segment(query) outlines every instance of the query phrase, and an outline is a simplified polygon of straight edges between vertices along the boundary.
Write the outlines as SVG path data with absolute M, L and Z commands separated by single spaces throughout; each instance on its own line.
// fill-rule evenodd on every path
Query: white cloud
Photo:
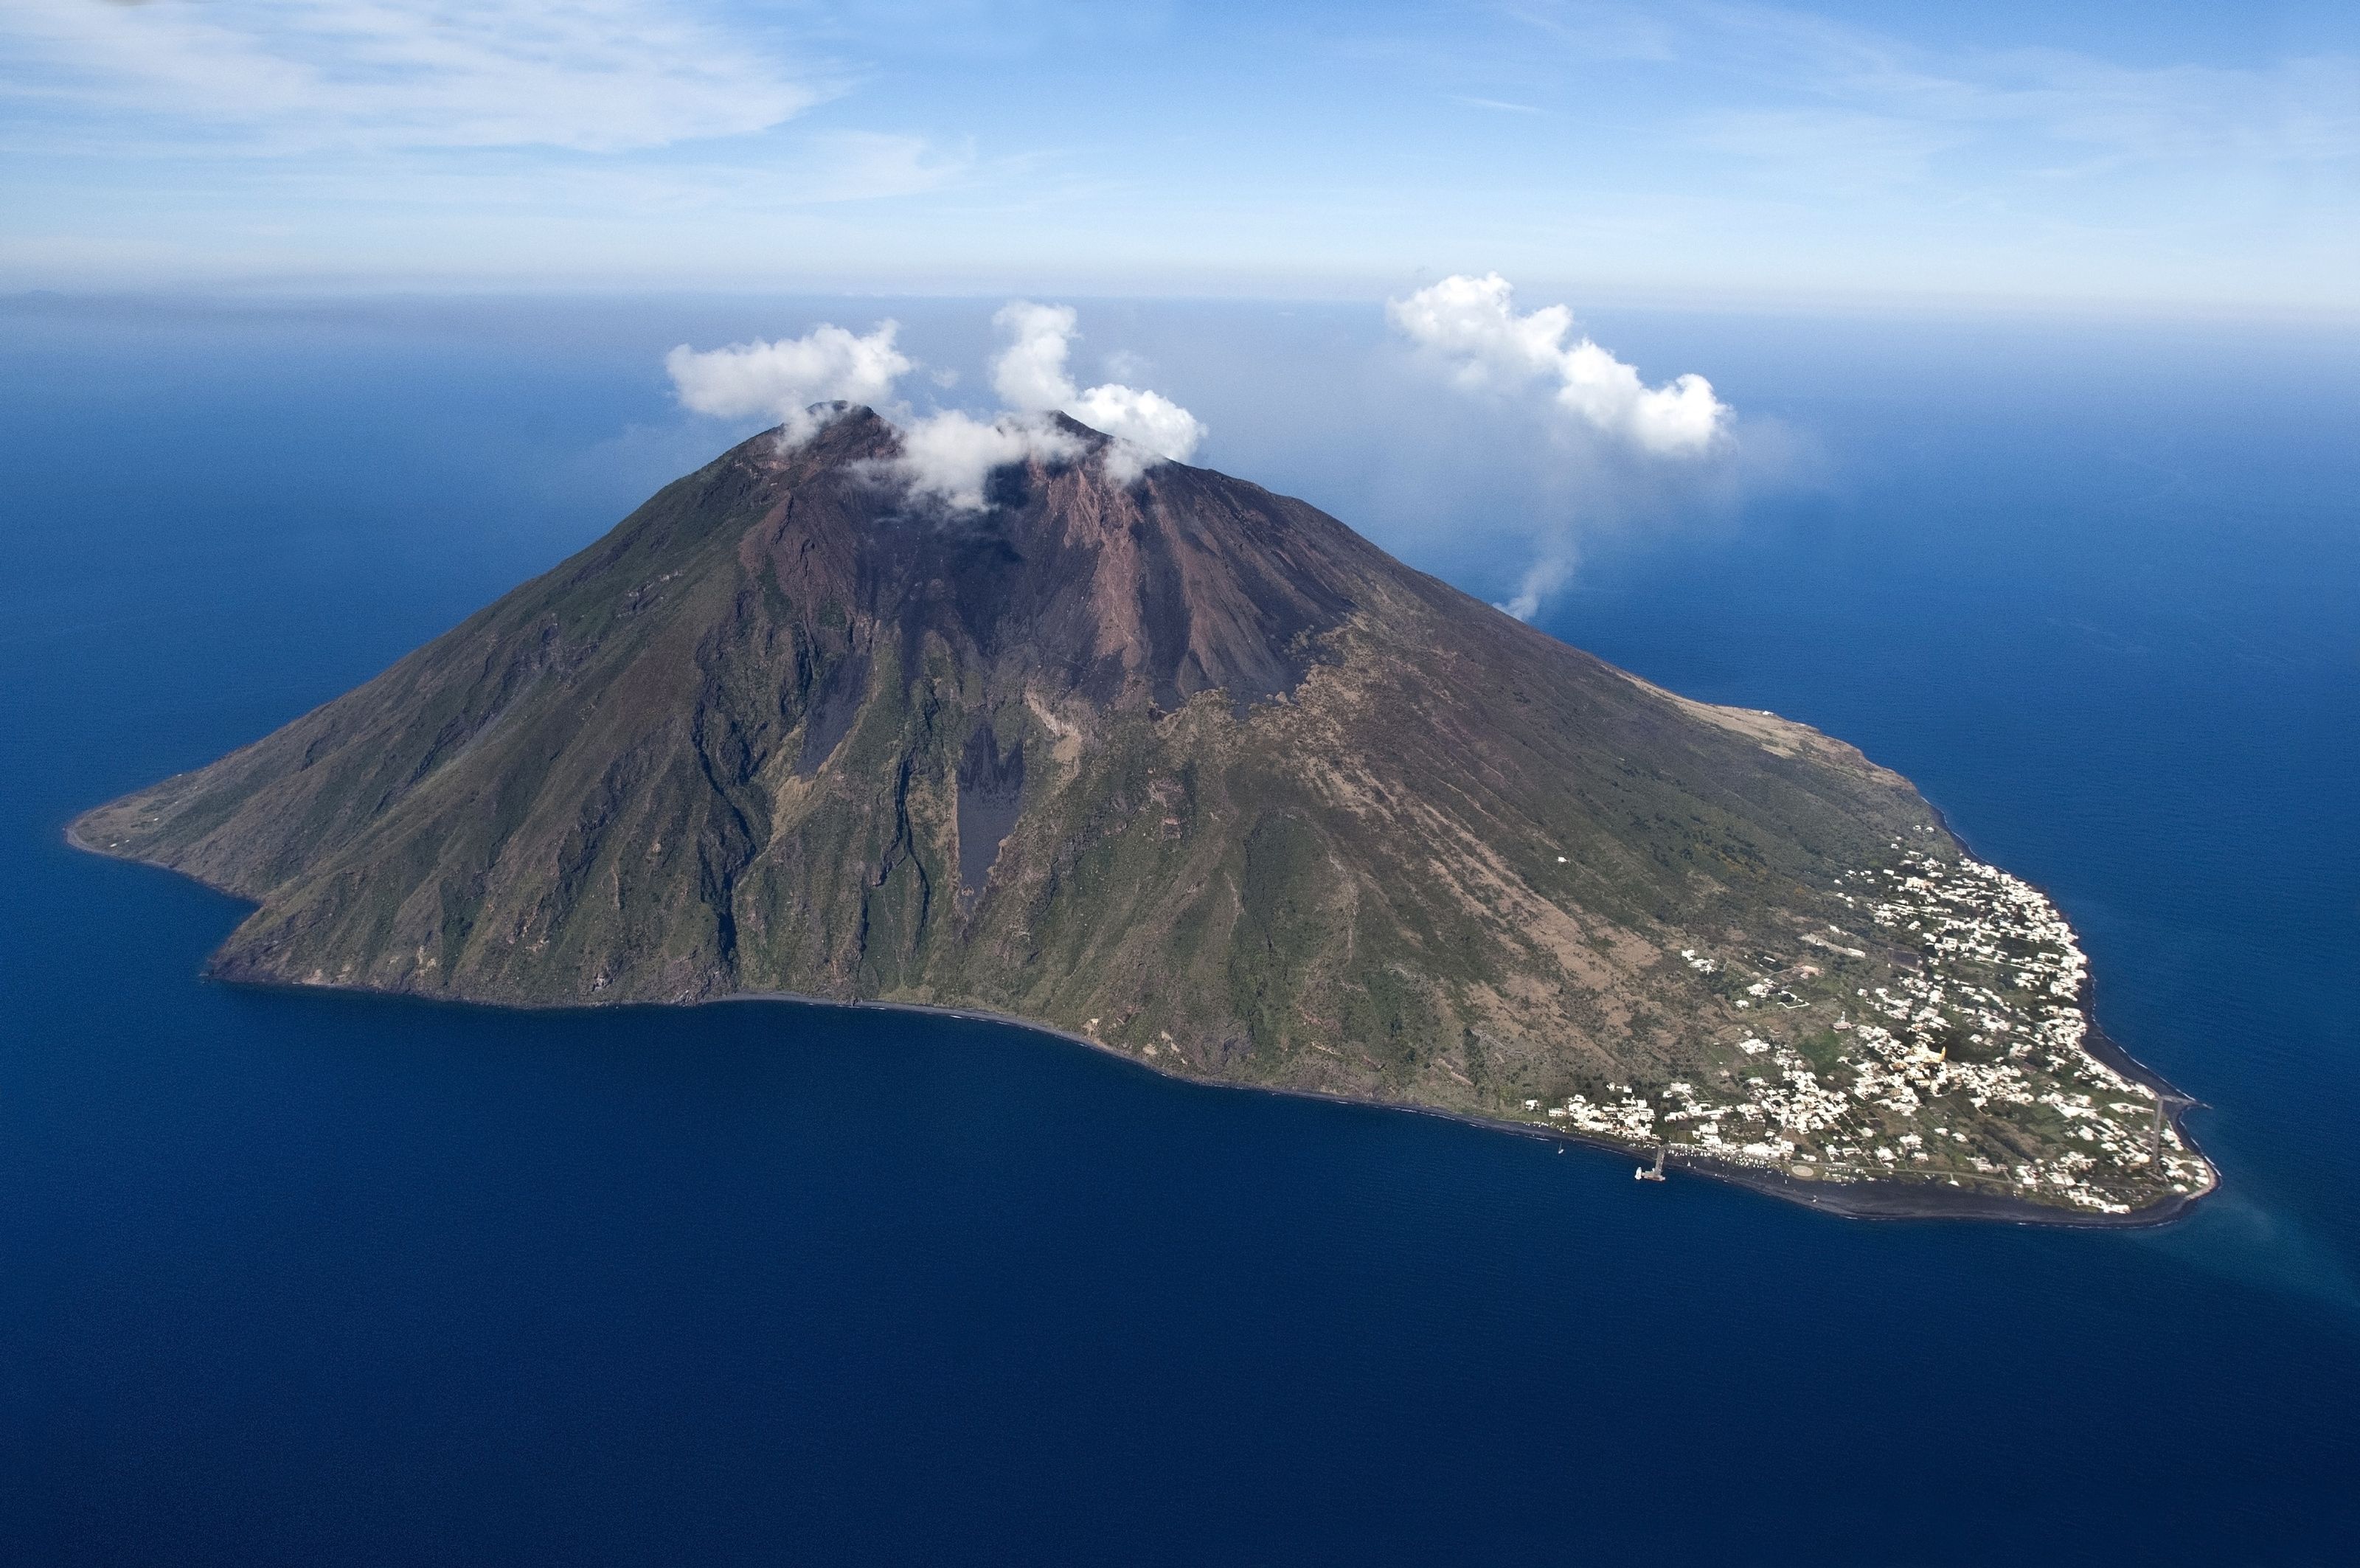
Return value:
M 1035 457 L 1043 462 L 1069 461 L 1084 454 L 1084 443 L 1039 414 L 1004 414 L 988 422 L 958 411 L 947 411 L 909 422 L 901 431 L 902 453 L 890 471 L 916 495 L 938 499 L 953 510 L 979 510 L 985 506 L 985 486 L 992 471 Z
M 897 381 L 918 367 L 896 346 L 898 324 L 889 319 L 863 336 L 827 323 L 797 338 L 740 344 L 705 352 L 679 345 L 664 360 L 683 408 L 725 419 L 760 415 L 779 419 L 790 445 L 809 438 L 830 416 L 810 411 L 814 403 L 844 402 L 882 408 L 901 424 L 901 454 L 879 468 L 880 475 L 954 510 L 981 510 L 992 470 L 1026 460 L 1069 461 L 1085 455 L 1089 444 L 1050 417 L 1062 411 L 1117 439 L 1103 451 L 1104 472 L 1118 484 L 1128 484 L 1157 462 L 1187 458 L 1202 439 L 1205 428 L 1189 411 L 1161 393 L 1114 383 L 1078 389 L 1065 368 L 1078 321 L 1074 309 L 1017 301 L 994 314 L 1007 345 L 990 362 L 990 380 L 1006 411 L 988 420 L 955 409 L 916 417 L 890 400 Z M 946 389 L 957 377 L 938 371 L 929 378 Z
M 865 336 L 825 323 L 799 338 L 743 344 L 701 352 L 679 345 L 667 355 L 664 362 L 683 408 L 725 419 L 765 415 L 779 419 L 791 444 L 805 439 L 824 422 L 809 411 L 813 404 L 835 401 L 876 405 L 889 400 L 896 380 L 914 366 L 894 345 L 899 324 L 888 319 Z
M 1109 468 L 1120 482 L 1127 482 L 1158 459 L 1185 461 L 1201 442 L 1205 427 L 1190 411 L 1158 392 L 1107 383 L 1087 389 L 1067 406 L 1066 411 L 1085 424 L 1120 438 L 1120 444 L 1109 453 Z
M 1077 313 L 1072 308 L 1014 300 L 995 313 L 992 323 L 1009 340 L 1006 347 L 991 362 L 991 384 L 1006 406 L 1018 411 L 1043 411 L 1059 409 L 1076 396 L 1076 389 L 1065 368 L 1071 341 L 1076 333 Z
M 1866 172 L 1978 142 L 1972 180 L 2040 178 L 2058 172 L 2056 153 L 2078 146 L 2107 155 L 2084 167 L 2094 171 L 2135 162 L 2239 165 L 2253 170 L 2360 157 L 2360 62 L 2344 54 L 2288 58 L 2250 65 L 2128 65 L 2062 49 L 2041 48 L 1934 49 L 1802 9 L 1760 5 L 1669 7 L 1585 5 L 1580 17 L 1527 7 L 1519 18 L 1562 37 L 1568 56 L 1590 64 L 1613 57 L 1583 25 L 1608 21 L 1654 34 L 1652 59 L 1709 69 L 1732 89 L 1768 93 L 1765 100 L 1692 119 L 1699 145 L 1813 175 L 1826 169 L 1844 182 L 1867 161 Z M 1819 98 L 1825 110 L 1794 106 L 1797 98 Z
M 245 131 L 268 147 L 552 147 L 607 152 L 758 131 L 785 121 L 826 94 L 738 36 L 650 0 L 249 0 L 235 5 L 60 4 L 8 6 L 0 31 L 15 59 L 6 77 L 36 77 L 44 98 L 81 102 L 110 115 L 163 115 Z
M 1710 448 L 1725 429 L 1732 414 L 1702 376 L 1688 373 L 1661 387 L 1646 387 L 1636 371 L 1584 335 L 1568 345 L 1574 325 L 1570 311 L 1560 303 L 1520 314 L 1513 309 L 1512 285 L 1496 272 L 1481 278 L 1459 274 L 1388 304 L 1388 315 L 1399 331 L 1450 366 L 1453 380 L 1465 387 L 1502 386 L 1512 389 L 1537 380 L 1554 380 L 1554 403 L 1588 425 L 1661 456 L 1694 455 Z
M 1163 394 L 1111 382 L 1079 390 L 1065 366 L 1078 325 L 1074 309 L 1016 300 L 995 313 L 994 322 L 1010 341 L 991 363 L 992 386 L 1009 408 L 1023 412 L 1062 411 L 1140 450 L 1119 448 L 1109 456 L 1109 472 L 1123 483 L 1157 460 L 1185 461 L 1202 442 L 1206 428 L 1191 412 Z
M 1731 477 L 1736 449 L 1728 436 L 1733 415 L 1702 376 L 1688 374 L 1649 387 L 1635 368 L 1577 331 L 1571 311 L 1561 303 L 1519 313 L 1508 280 L 1495 274 L 1454 276 L 1387 304 L 1389 320 L 1455 387 L 1497 393 L 1522 415 L 1504 422 L 1535 458 L 1541 503 L 1524 520 L 1535 554 L 1501 609 L 1527 621 L 1573 578 L 1583 538 L 1688 507 Z
M 1111 382 L 1080 390 L 1066 367 L 1079 318 L 1074 308 L 1019 300 L 1005 305 L 992 319 L 1006 343 L 989 365 L 990 382 L 1007 411 L 989 422 L 953 410 L 908 422 L 902 432 L 903 453 L 891 470 L 913 492 L 959 510 L 983 508 L 986 484 L 993 469 L 1029 459 L 1066 462 L 1085 455 L 1087 444 L 1056 425 L 1049 416 L 1061 411 L 1117 439 L 1102 456 L 1107 474 L 1118 484 L 1128 484 L 1158 461 L 1186 459 L 1201 441 L 1205 428 L 1188 411 L 1161 394 Z

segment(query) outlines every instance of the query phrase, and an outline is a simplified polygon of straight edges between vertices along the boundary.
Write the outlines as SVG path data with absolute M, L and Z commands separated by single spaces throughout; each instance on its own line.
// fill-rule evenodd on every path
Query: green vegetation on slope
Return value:
M 1898 991 L 1928 960 L 1903 933 L 1861 928 L 1847 890 L 1918 853 L 1951 864 L 1959 853 L 1908 784 L 1804 727 L 1664 694 L 1394 563 L 1329 518 L 1248 485 L 1175 465 L 1116 484 L 1097 458 L 1002 474 L 1002 504 L 979 518 L 916 511 L 879 475 L 895 433 L 860 411 L 792 454 L 760 437 L 663 490 L 606 538 L 345 696 L 229 757 L 90 813 L 77 831 L 93 848 L 173 866 L 258 903 L 214 960 L 222 976 L 521 1003 L 694 1000 L 751 991 L 980 1007 L 1053 1024 L 1177 1072 L 1428 1106 L 1648 1145 L 1737 1106 L 1768 1051 L 1819 1077 L 1913 1070 L 1854 1053 L 1857 995 Z M 1945 1113 L 1985 1147 L 2045 1171 L 2086 1126 L 2035 1097 Z M 1698 1156 L 1830 1179 L 1808 1138 L 1698 1145 Z M 2170 1190 L 2156 1163 L 2104 1170 L 2103 1204 L 2136 1208 Z M 1896 1157 L 1876 1180 L 1963 1179 L 1968 1168 Z M 2060 1188 L 2018 1182 L 2034 1201 L 2090 1207 Z

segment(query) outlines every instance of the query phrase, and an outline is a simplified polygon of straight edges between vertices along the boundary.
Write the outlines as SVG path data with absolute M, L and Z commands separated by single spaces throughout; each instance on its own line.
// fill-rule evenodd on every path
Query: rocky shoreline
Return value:
M 431 997 L 377 987 L 209 975 L 212 979 L 267 990 L 337 992 L 409 1002 L 533 1012 L 592 1010 L 613 1006 L 690 1006 L 763 1003 L 913 1014 L 980 1022 L 1022 1029 L 1090 1048 L 1177 1081 L 1420 1114 L 1560 1145 L 1583 1146 L 1647 1162 L 1658 1148 L 1434 1105 L 1207 1077 L 1170 1068 L 1114 1045 L 1035 1019 L 976 1007 L 830 998 L 793 992 L 733 992 L 673 1003 L 574 1001 L 544 1003 Z M 1860 1220 L 1975 1220 L 2080 1229 L 2147 1229 L 2179 1220 L 2217 1185 L 2126 1213 L 2112 1214 L 2030 1202 L 2019 1198 L 1947 1186 L 1948 1179 L 1908 1181 L 1872 1179 L 1837 1181 L 1803 1179 L 1775 1169 L 1714 1159 L 1685 1145 L 1662 1146 L 1662 1167 L 1763 1193 L 1827 1213 Z M 2184 1126 L 2185 1114 L 2199 1104 L 2132 1057 L 2092 1022 L 2083 1047 L 2104 1064 L 2150 1088 L 2165 1104 L 2172 1124 L 2192 1153 L 2202 1153 Z M 69 846 L 93 855 L 142 865 L 149 862 L 91 844 L 70 821 L 62 833 Z M 2088 1016 L 2088 981 L 2077 1001 Z

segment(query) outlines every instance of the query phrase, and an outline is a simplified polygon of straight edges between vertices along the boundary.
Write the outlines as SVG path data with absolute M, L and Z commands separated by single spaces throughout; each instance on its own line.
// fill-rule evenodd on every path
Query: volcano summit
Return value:
M 1060 1030 L 1179 1075 L 1412 1106 L 1633 1148 L 1832 1208 L 2125 1223 L 2177 1212 L 2214 1182 L 2172 1114 L 2183 1103 L 2090 1030 L 2082 956 L 2045 896 L 1966 855 L 1908 782 L 1801 724 L 1668 694 L 1414 571 L 1314 508 L 1205 469 L 1157 463 L 1060 415 L 1038 426 L 1033 456 L 992 472 L 978 510 L 928 502 L 898 480 L 902 435 L 868 408 L 850 408 L 794 445 L 765 433 L 664 488 L 604 539 L 343 696 L 235 754 L 86 814 L 72 829 L 83 848 L 167 866 L 258 904 L 211 961 L 218 977 L 516 1004 L 693 1001 L 759 993 L 984 1010 Z

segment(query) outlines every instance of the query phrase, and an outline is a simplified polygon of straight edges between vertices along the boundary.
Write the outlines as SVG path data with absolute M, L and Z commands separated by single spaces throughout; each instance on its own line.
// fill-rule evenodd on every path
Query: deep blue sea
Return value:
M 197 974 L 240 906 L 161 872 L 75 855 L 59 834 L 79 808 L 217 755 L 336 694 L 606 528 L 643 494 L 731 438 L 672 411 L 656 361 L 669 345 L 803 330 L 813 310 L 757 302 L 81 302 L 16 299 L 0 314 L 0 1561 L 35 1564 L 969 1563 L 2352 1563 L 2360 1554 L 2360 333 L 2278 325 L 1617 313 L 1592 325 L 1652 373 L 1710 372 L 1765 459 L 1713 500 L 1618 501 L 1543 624 L 1672 688 L 1802 718 L 1912 775 L 1981 853 L 2050 888 L 2087 938 L 2105 1029 L 2207 1105 L 2191 1122 L 2225 1188 L 2182 1224 L 2116 1234 L 1830 1218 L 1698 1179 L 1634 1184 L 1629 1161 L 1413 1116 L 1186 1085 L 1016 1029 L 776 1004 L 533 1015 L 216 986 Z M 1325 505 L 1414 561 L 1497 597 L 1522 569 L 1516 453 L 1382 376 L 1374 309 L 1107 305 L 1093 329 L 1145 356 L 1215 431 L 1205 460 Z M 892 306 L 945 363 L 978 351 L 990 302 Z

